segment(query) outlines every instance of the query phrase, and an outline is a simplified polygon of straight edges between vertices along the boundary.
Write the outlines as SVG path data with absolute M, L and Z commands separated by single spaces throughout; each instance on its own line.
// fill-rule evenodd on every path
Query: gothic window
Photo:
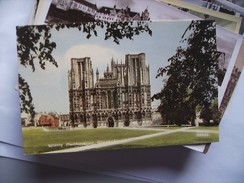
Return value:
M 109 109 L 112 108 L 112 102 L 111 91 L 109 91 L 107 92 L 108 98 L 108 107 Z
M 129 103 L 131 106 L 131 102 L 132 98 L 131 100 L 131 94 L 129 94 Z
M 144 103 L 144 94 L 142 92 L 141 99 L 143 105 Z
M 102 109 L 106 109 L 107 107 L 107 100 L 106 93 L 104 92 L 102 92 L 101 97 L 102 105 Z

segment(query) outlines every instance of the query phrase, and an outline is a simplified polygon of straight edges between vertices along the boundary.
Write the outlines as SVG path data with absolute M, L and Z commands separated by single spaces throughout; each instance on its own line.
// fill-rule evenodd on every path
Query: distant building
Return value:
M 41 126 L 48 126 L 54 128 L 58 128 L 60 125 L 60 118 L 58 114 L 50 112 L 51 113 L 43 113 L 39 112 L 41 113 L 36 113 L 34 118 L 30 118 L 32 117 L 30 115 L 21 119 L 22 121 L 22 126 L 36 126 L 34 127 Z
M 95 20 L 110 21 L 138 21 L 142 20 L 145 21 L 150 20 L 149 15 L 148 9 L 146 9 L 140 14 L 141 13 L 131 11 L 131 10 L 128 6 L 124 9 L 117 9 L 115 5 L 113 8 L 105 7 L 103 7 L 99 10 L 95 16 Z
M 149 12 L 147 8 L 143 11 L 141 13 L 132 11 L 127 5 L 125 8 L 119 9 L 116 6 L 112 7 L 102 7 L 98 10 L 97 5 L 84 0 L 55 0 L 57 1 L 53 1 L 51 7 L 50 6 L 52 16 L 59 16 L 60 18 L 70 20 L 73 16 L 74 21 L 78 21 L 87 20 L 87 17 L 88 18 L 92 18 L 93 20 L 102 21 L 146 21 L 150 20 L 149 13 Z M 52 21 L 56 19 L 52 17 L 49 17 L 49 12 L 48 14 L 48 21 Z M 63 13 L 59 11 L 57 11 L 62 9 Z M 57 21 L 58 17 L 56 17 Z
M 59 117 L 53 114 L 45 114 L 41 115 L 39 119 L 39 124 L 37 125 L 42 126 L 49 126 L 53 128 L 55 128 L 59 127 Z
M 60 122 L 60 126 L 65 127 L 66 126 L 70 126 L 70 118 L 69 114 L 62 114 L 59 116 Z
M 83 58 L 71 58 L 71 68 L 68 73 L 69 89 L 70 115 L 70 120 L 75 124 L 92 125 L 95 127 L 99 125 L 111 127 L 118 126 L 140 125 L 151 121 L 151 96 L 150 73 L 149 67 L 146 63 L 146 58 L 144 53 L 139 54 L 129 54 L 125 56 L 125 63 L 115 63 L 114 59 L 111 60 L 111 67 L 107 66 L 107 69 L 104 73 L 104 77 L 100 78 L 98 68 L 95 74 L 96 76 L 96 82 L 94 82 L 94 76 L 91 58 L 87 57 Z
M 70 6 L 69 8 L 74 10 L 78 10 L 84 13 L 89 14 L 93 16 L 95 16 L 98 10 L 96 4 L 93 4 L 83 0 L 71 0 L 70 2 Z

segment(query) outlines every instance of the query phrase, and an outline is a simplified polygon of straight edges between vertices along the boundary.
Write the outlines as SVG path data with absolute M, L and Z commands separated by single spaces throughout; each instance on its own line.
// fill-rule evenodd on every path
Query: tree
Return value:
M 204 107 L 206 106 L 204 106 L 201 111 L 200 113 L 200 117 L 203 121 L 204 124 L 209 125 L 210 124 L 210 120 L 213 119 L 213 112 L 210 106 Z
M 58 32 L 65 28 L 73 28 L 78 29 L 81 33 L 85 34 L 87 39 L 93 36 L 98 36 L 97 30 L 98 28 L 105 29 L 104 40 L 111 40 L 117 44 L 119 44 L 121 39 L 128 39 L 133 40 L 133 37 L 142 33 L 146 32 L 150 35 L 152 35 L 152 32 L 146 22 L 139 22 L 135 23 L 131 22 L 111 22 L 113 23 L 105 22 L 86 22 L 79 24 L 63 24 L 49 25 L 29 26 L 25 26 L 17 27 L 17 53 L 20 60 L 20 64 L 25 67 L 30 67 L 32 70 L 34 72 L 38 64 L 44 71 L 48 63 L 58 67 L 58 63 L 52 55 L 53 50 L 58 46 L 54 41 L 51 41 L 52 34 L 51 33 L 51 29 L 55 28 Z M 19 74 L 19 87 L 21 108 L 21 112 L 29 113 L 33 119 L 35 115 L 35 109 L 31 92 L 30 87 L 24 78 Z
M 205 125 L 210 125 L 210 121 L 212 120 L 214 125 L 218 125 L 220 121 L 221 114 L 218 108 L 218 101 L 216 98 L 208 108 L 204 106 L 201 110 L 200 113 L 200 117 L 203 121 Z
M 158 109 L 164 119 L 166 119 L 171 124 L 177 124 L 179 125 L 191 122 L 191 126 L 195 123 L 197 105 L 208 109 L 214 99 L 217 98 L 217 79 L 218 63 L 217 61 L 219 54 L 216 49 L 215 28 L 215 23 L 212 21 L 196 21 L 191 21 L 191 23 L 182 35 L 180 42 L 182 46 L 177 47 L 175 55 L 168 59 L 169 65 L 163 68 L 159 68 L 156 78 L 161 77 L 166 77 L 163 89 L 160 92 L 153 95 L 152 100 L 156 99 L 161 101 Z
M 218 107 L 218 99 L 215 99 L 212 104 L 212 109 L 213 113 L 212 111 L 213 115 L 213 123 L 217 125 L 220 123 L 221 117 L 221 113 Z

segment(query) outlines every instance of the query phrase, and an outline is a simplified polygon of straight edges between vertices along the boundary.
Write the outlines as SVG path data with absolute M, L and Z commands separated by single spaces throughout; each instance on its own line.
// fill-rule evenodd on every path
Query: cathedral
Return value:
M 91 57 L 79 58 L 71 58 L 71 67 L 68 73 L 69 110 L 70 110 L 69 114 L 72 125 L 92 126 L 96 128 L 98 126 L 116 127 L 129 126 L 135 126 L 148 125 L 151 121 L 151 96 L 150 73 L 150 69 L 146 62 L 146 57 L 144 52 L 139 54 L 129 54 L 125 55 L 125 62 L 117 63 L 112 57 L 110 68 L 109 65 L 101 78 L 99 75 L 99 70 L 97 69 L 95 74 L 93 71 Z

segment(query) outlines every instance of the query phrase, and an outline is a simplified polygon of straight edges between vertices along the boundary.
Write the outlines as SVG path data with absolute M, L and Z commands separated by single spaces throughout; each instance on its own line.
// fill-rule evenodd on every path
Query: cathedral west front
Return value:
M 100 126 L 114 127 L 123 126 L 135 126 L 148 125 L 151 121 L 151 96 L 150 73 L 150 68 L 146 61 L 146 56 L 144 52 L 139 54 L 126 54 L 124 63 L 118 63 L 112 57 L 110 67 L 108 64 L 107 68 L 102 77 L 100 77 L 98 68 L 94 73 L 92 66 L 92 58 L 88 57 L 82 58 L 71 58 L 71 67 L 68 73 L 69 111 L 69 115 L 72 125 L 76 125 L 91 126 L 95 127 Z

